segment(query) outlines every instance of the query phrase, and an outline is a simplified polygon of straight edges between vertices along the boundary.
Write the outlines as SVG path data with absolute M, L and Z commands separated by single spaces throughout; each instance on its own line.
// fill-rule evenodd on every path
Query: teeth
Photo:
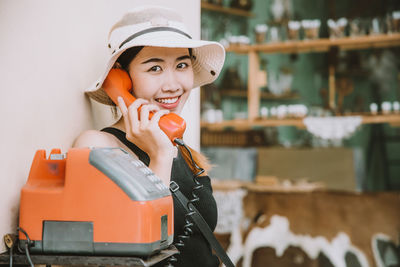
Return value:
M 176 98 L 169 98 L 157 99 L 156 98 L 157 102 L 164 104 L 171 104 L 175 103 L 178 99 L 178 97 L 174 97 Z

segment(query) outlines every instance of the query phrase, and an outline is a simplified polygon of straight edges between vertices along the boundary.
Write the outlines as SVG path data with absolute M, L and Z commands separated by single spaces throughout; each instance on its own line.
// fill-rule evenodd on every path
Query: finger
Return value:
M 140 119 L 149 119 L 149 113 L 152 112 L 154 113 L 160 110 L 160 109 L 157 105 L 153 104 L 149 104 L 147 105 L 143 105 L 140 110 Z
M 131 129 L 130 121 L 129 119 L 128 112 L 128 108 L 127 108 L 125 103 L 122 97 L 119 97 L 117 98 L 118 102 L 118 108 L 119 108 L 124 119 L 125 130 L 127 134 L 128 133 L 129 133 Z
M 117 99 L 118 101 L 118 107 L 119 107 L 122 114 L 126 114 L 128 110 L 126 105 L 125 102 L 122 97 L 119 96 Z
M 158 124 L 161 117 L 169 113 L 169 111 L 167 110 L 160 110 L 155 113 L 154 113 L 153 117 L 152 117 L 150 122 L 152 126 L 157 126 L 158 128 Z
M 147 104 L 149 105 L 144 105 L 141 107 L 140 114 L 140 123 L 141 127 L 145 128 L 149 124 L 150 118 L 149 119 L 150 112 L 156 112 L 160 110 L 160 109 L 157 105 L 151 104 Z
M 139 107 L 145 104 L 149 103 L 149 101 L 145 99 L 139 98 L 135 100 L 135 101 L 128 107 L 133 109 L 134 107 L 136 110 L 140 108 Z
M 128 108 L 129 120 L 132 128 L 130 129 L 138 129 L 139 125 L 139 115 L 138 109 L 143 105 L 147 103 L 148 103 L 148 101 L 144 99 L 136 99 Z

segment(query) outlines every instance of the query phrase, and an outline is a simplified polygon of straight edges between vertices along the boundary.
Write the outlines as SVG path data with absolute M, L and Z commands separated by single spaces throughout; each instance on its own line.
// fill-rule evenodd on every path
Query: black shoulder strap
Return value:
M 212 248 L 223 263 L 227 267 L 234 267 L 234 265 L 216 238 L 206 222 L 199 212 L 192 203 L 189 203 L 188 199 L 179 191 L 179 187 L 174 181 L 170 181 L 170 190 L 175 197 L 179 200 L 179 202 L 195 223 Z M 190 209 L 195 212 L 190 212 L 189 208 Z
M 113 135 L 117 138 L 124 144 L 134 153 L 137 155 L 140 160 L 148 166 L 150 162 L 150 159 L 148 155 L 142 150 L 134 144 L 130 142 L 130 141 L 126 139 L 126 133 L 116 128 L 110 127 L 108 127 L 101 130 L 101 131 L 109 133 Z

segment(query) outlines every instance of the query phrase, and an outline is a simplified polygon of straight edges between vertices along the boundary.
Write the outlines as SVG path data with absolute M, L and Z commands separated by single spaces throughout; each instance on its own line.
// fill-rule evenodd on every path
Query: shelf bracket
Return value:
M 329 98 L 329 109 L 335 113 L 337 112 L 336 107 L 337 109 L 336 98 L 336 76 L 335 78 L 336 67 L 338 64 L 338 58 L 339 48 L 338 46 L 334 46 L 329 49 L 328 56 L 329 60 L 328 61 L 328 70 L 329 76 L 328 80 L 329 92 L 328 96 Z
M 248 77 L 248 119 L 252 121 L 259 117 L 260 97 L 260 87 L 263 87 L 267 85 L 267 75 L 266 71 L 260 69 L 259 57 L 256 51 L 250 51 L 248 55 L 249 64 Z
M 335 77 L 335 66 L 332 64 L 330 64 L 329 67 L 329 107 L 331 110 L 335 110 L 336 108 L 336 100 L 335 102 L 336 89 L 335 82 L 336 84 Z

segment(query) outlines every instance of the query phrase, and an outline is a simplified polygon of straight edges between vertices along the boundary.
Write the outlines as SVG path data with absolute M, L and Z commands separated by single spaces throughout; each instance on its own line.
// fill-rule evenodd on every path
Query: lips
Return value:
M 166 109 L 175 109 L 178 105 L 180 101 L 180 96 L 178 97 L 173 97 L 163 98 L 159 98 L 155 99 L 157 103 L 161 108 Z

